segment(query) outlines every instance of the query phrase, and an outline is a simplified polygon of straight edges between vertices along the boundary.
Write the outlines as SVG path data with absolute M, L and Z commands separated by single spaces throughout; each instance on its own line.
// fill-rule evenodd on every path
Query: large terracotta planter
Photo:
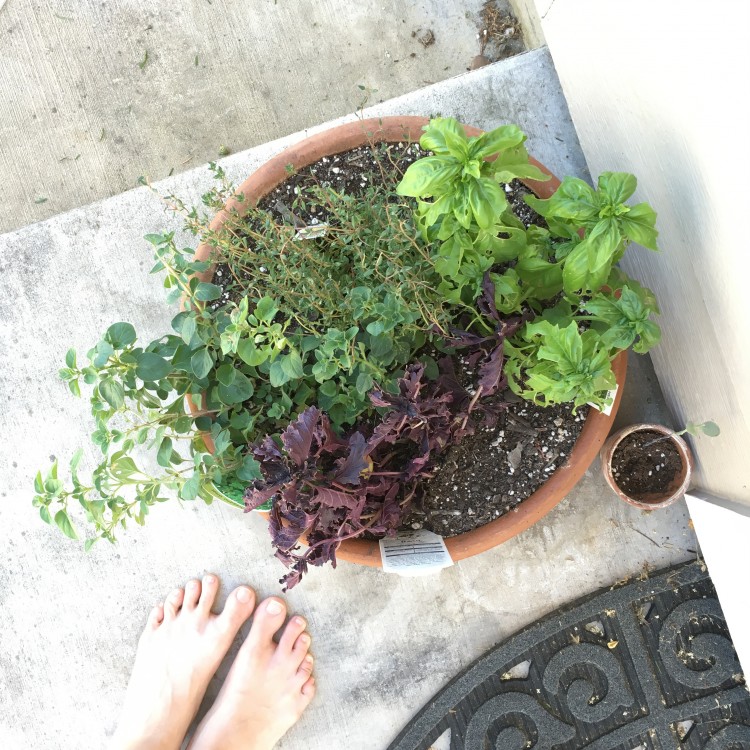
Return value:
M 613 367 L 619 387 L 610 415 L 591 409 L 580 436 L 566 462 L 535 492 L 512 511 L 480 528 L 445 540 L 453 561 L 457 561 L 486 551 L 517 535 L 541 519 L 561 501 L 579 480 L 593 461 L 609 433 L 620 402 L 626 375 L 627 353 L 623 352 L 614 360 Z M 257 202 L 286 179 L 288 164 L 301 169 L 325 157 L 344 152 L 368 143 L 418 141 L 429 118 L 404 116 L 359 121 L 339 126 L 304 140 L 268 161 L 241 184 L 236 192 L 244 196 L 244 204 L 233 198 L 214 218 L 210 225 L 210 230 L 219 231 L 227 218 L 230 210 L 241 211 Z M 374 567 L 382 566 L 378 541 L 344 540 L 337 552 L 336 558 Z M 552 177 L 548 182 L 524 181 L 540 198 L 549 198 L 561 182 L 543 165 L 531 157 L 530 162 Z M 210 257 L 211 247 L 203 243 L 197 250 L 196 258 L 203 261 Z M 484 131 L 464 125 L 467 135 L 479 135 Z M 200 275 L 202 281 L 210 281 L 214 272 L 213 268 Z M 208 450 L 213 448 L 210 436 L 204 436 Z

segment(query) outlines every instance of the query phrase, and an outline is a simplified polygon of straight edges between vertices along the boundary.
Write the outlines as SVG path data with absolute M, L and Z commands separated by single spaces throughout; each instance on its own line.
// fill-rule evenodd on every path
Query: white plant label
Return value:
M 442 536 L 424 529 L 397 532 L 396 536 L 384 538 L 379 541 L 383 567 L 384 571 L 407 576 L 425 575 L 436 572 L 453 564 L 453 563 Z
M 306 226 L 299 228 L 295 236 L 295 239 L 313 239 L 321 237 L 327 233 L 329 226 L 327 223 L 320 223 Z
M 599 407 L 589 401 L 588 405 L 593 407 L 602 412 L 606 416 L 610 416 L 615 400 L 615 398 L 619 388 L 619 383 L 615 388 L 607 392 L 607 399 L 610 400 L 610 404 L 603 409 L 599 409 Z

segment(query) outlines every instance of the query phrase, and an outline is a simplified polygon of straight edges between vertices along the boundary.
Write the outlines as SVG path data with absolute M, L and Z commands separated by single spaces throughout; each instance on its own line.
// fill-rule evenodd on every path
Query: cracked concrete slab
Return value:
M 173 312 L 165 307 L 159 278 L 147 275 L 152 255 L 143 235 L 177 226 L 157 197 L 144 187 L 0 236 L 0 393 L 4 406 L 4 448 L 0 456 L 0 545 L 4 551 L 0 574 L 0 747 L 56 750 L 61 747 L 101 747 L 112 732 L 146 611 L 172 588 L 209 569 L 222 577 L 225 593 L 241 581 L 254 585 L 261 596 L 279 592 L 280 564 L 272 556 L 262 519 L 218 506 L 165 504 L 153 512 L 145 528 L 127 531 L 116 547 L 96 545 L 89 554 L 41 522 L 31 504 L 33 474 L 56 454 L 64 464 L 93 428 L 86 401 L 73 399 L 55 375 L 69 346 L 85 351 L 113 321 L 130 320 L 146 340 L 167 329 Z M 389 744 L 408 720 L 445 682 L 494 644 L 564 603 L 640 571 L 644 565 L 661 568 L 694 557 L 695 544 L 684 503 L 650 515 L 617 501 L 604 484 L 596 464 L 563 503 L 523 536 L 425 579 L 405 579 L 342 562 L 337 569 L 314 570 L 288 597 L 290 608 L 309 617 L 320 695 L 280 748 L 380 750 Z M 557 173 L 586 176 L 586 169 L 548 53 L 543 48 L 382 104 L 366 114 L 445 114 L 485 128 L 516 121 L 529 135 L 528 150 Z M 238 179 L 311 129 L 222 160 L 231 176 Z M 210 184 L 208 169 L 200 168 L 156 184 L 160 193 L 173 192 L 194 200 Z M 87 446 L 83 464 L 93 466 L 97 455 Z M 625 397 L 638 405 L 642 394 L 625 390 Z M 215 696 L 220 682 L 213 680 L 207 700 Z

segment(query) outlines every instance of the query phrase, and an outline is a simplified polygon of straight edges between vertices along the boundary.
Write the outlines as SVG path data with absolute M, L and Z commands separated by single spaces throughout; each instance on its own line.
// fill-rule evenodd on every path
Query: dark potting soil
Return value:
M 612 469 L 615 482 L 626 494 L 635 499 L 650 493 L 665 492 L 682 469 L 682 460 L 678 450 L 670 439 L 655 431 L 644 431 L 633 432 L 623 439 L 614 451 L 612 458 Z
M 404 522 L 406 528 L 424 528 L 448 537 L 472 530 L 498 518 L 514 509 L 540 486 L 559 468 L 564 465 L 583 427 L 589 407 L 582 408 L 573 416 L 570 404 L 542 407 L 521 399 L 508 391 L 499 398 L 510 403 L 495 427 L 481 429 L 450 448 L 440 457 L 434 477 L 427 482 L 422 498 L 416 502 Z
M 514 509 L 548 479 L 567 459 L 583 427 L 588 407 L 582 408 L 573 416 L 571 404 L 541 408 L 508 392 L 496 398 L 510 403 L 493 428 L 482 428 L 438 457 L 434 476 L 426 482 L 421 496 L 408 511 L 402 528 L 425 528 L 449 537 L 477 528 Z M 278 223 L 307 226 L 328 222 L 325 206 L 304 198 L 305 189 L 315 186 L 328 187 L 353 196 L 362 196 L 369 185 L 383 183 L 395 186 L 410 164 L 427 154 L 418 143 L 368 145 L 322 159 L 293 173 L 259 202 L 258 207 L 272 215 Z M 506 196 L 515 213 L 526 225 L 535 224 L 546 226 L 544 220 L 524 202 L 523 197 L 533 192 L 519 181 L 515 180 L 505 186 Z M 212 305 L 217 307 L 242 294 L 242 290 L 230 287 L 231 274 L 226 266 L 218 265 L 213 281 L 225 288 L 224 295 Z

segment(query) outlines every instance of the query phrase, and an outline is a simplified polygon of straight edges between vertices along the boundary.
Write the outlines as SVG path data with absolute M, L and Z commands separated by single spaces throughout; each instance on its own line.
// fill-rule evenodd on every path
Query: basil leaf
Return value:
M 598 183 L 598 188 L 609 200 L 613 205 L 622 204 L 633 195 L 637 186 L 637 181 L 634 175 L 622 172 L 604 172 L 599 176 Z
M 473 158 L 486 158 L 522 144 L 526 137 L 517 125 L 505 125 L 483 134 L 473 141 L 470 148 L 470 153 Z
M 449 152 L 448 141 L 448 134 L 454 137 L 465 138 L 465 131 L 459 122 L 453 118 L 433 118 L 428 125 L 424 127 L 424 132 L 420 139 L 420 145 L 424 150 L 433 152 L 436 154 L 445 154 Z
M 397 188 L 396 192 L 400 195 L 416 197 L 430 197 L 447 191 L 453 181 L 461 173 L 461 166 L 453 158 L 436 155 L 420 159 L 409 166 Z
M 656 214 L 647 203 L 640 203 L 630 208 L 628 213 L 618 218 L 622 233 L 632 241 L 654 251 L 658 251 L 657 242 L 658 233 L 655 228 Z
M 476 221 L 480 228 L 487 229 L 492 226 L 507 206 L 507 201 L 504 192 L 496 181 L 485 178 L 477 180 L 469 180 L 468 185 L 468 201 Z

